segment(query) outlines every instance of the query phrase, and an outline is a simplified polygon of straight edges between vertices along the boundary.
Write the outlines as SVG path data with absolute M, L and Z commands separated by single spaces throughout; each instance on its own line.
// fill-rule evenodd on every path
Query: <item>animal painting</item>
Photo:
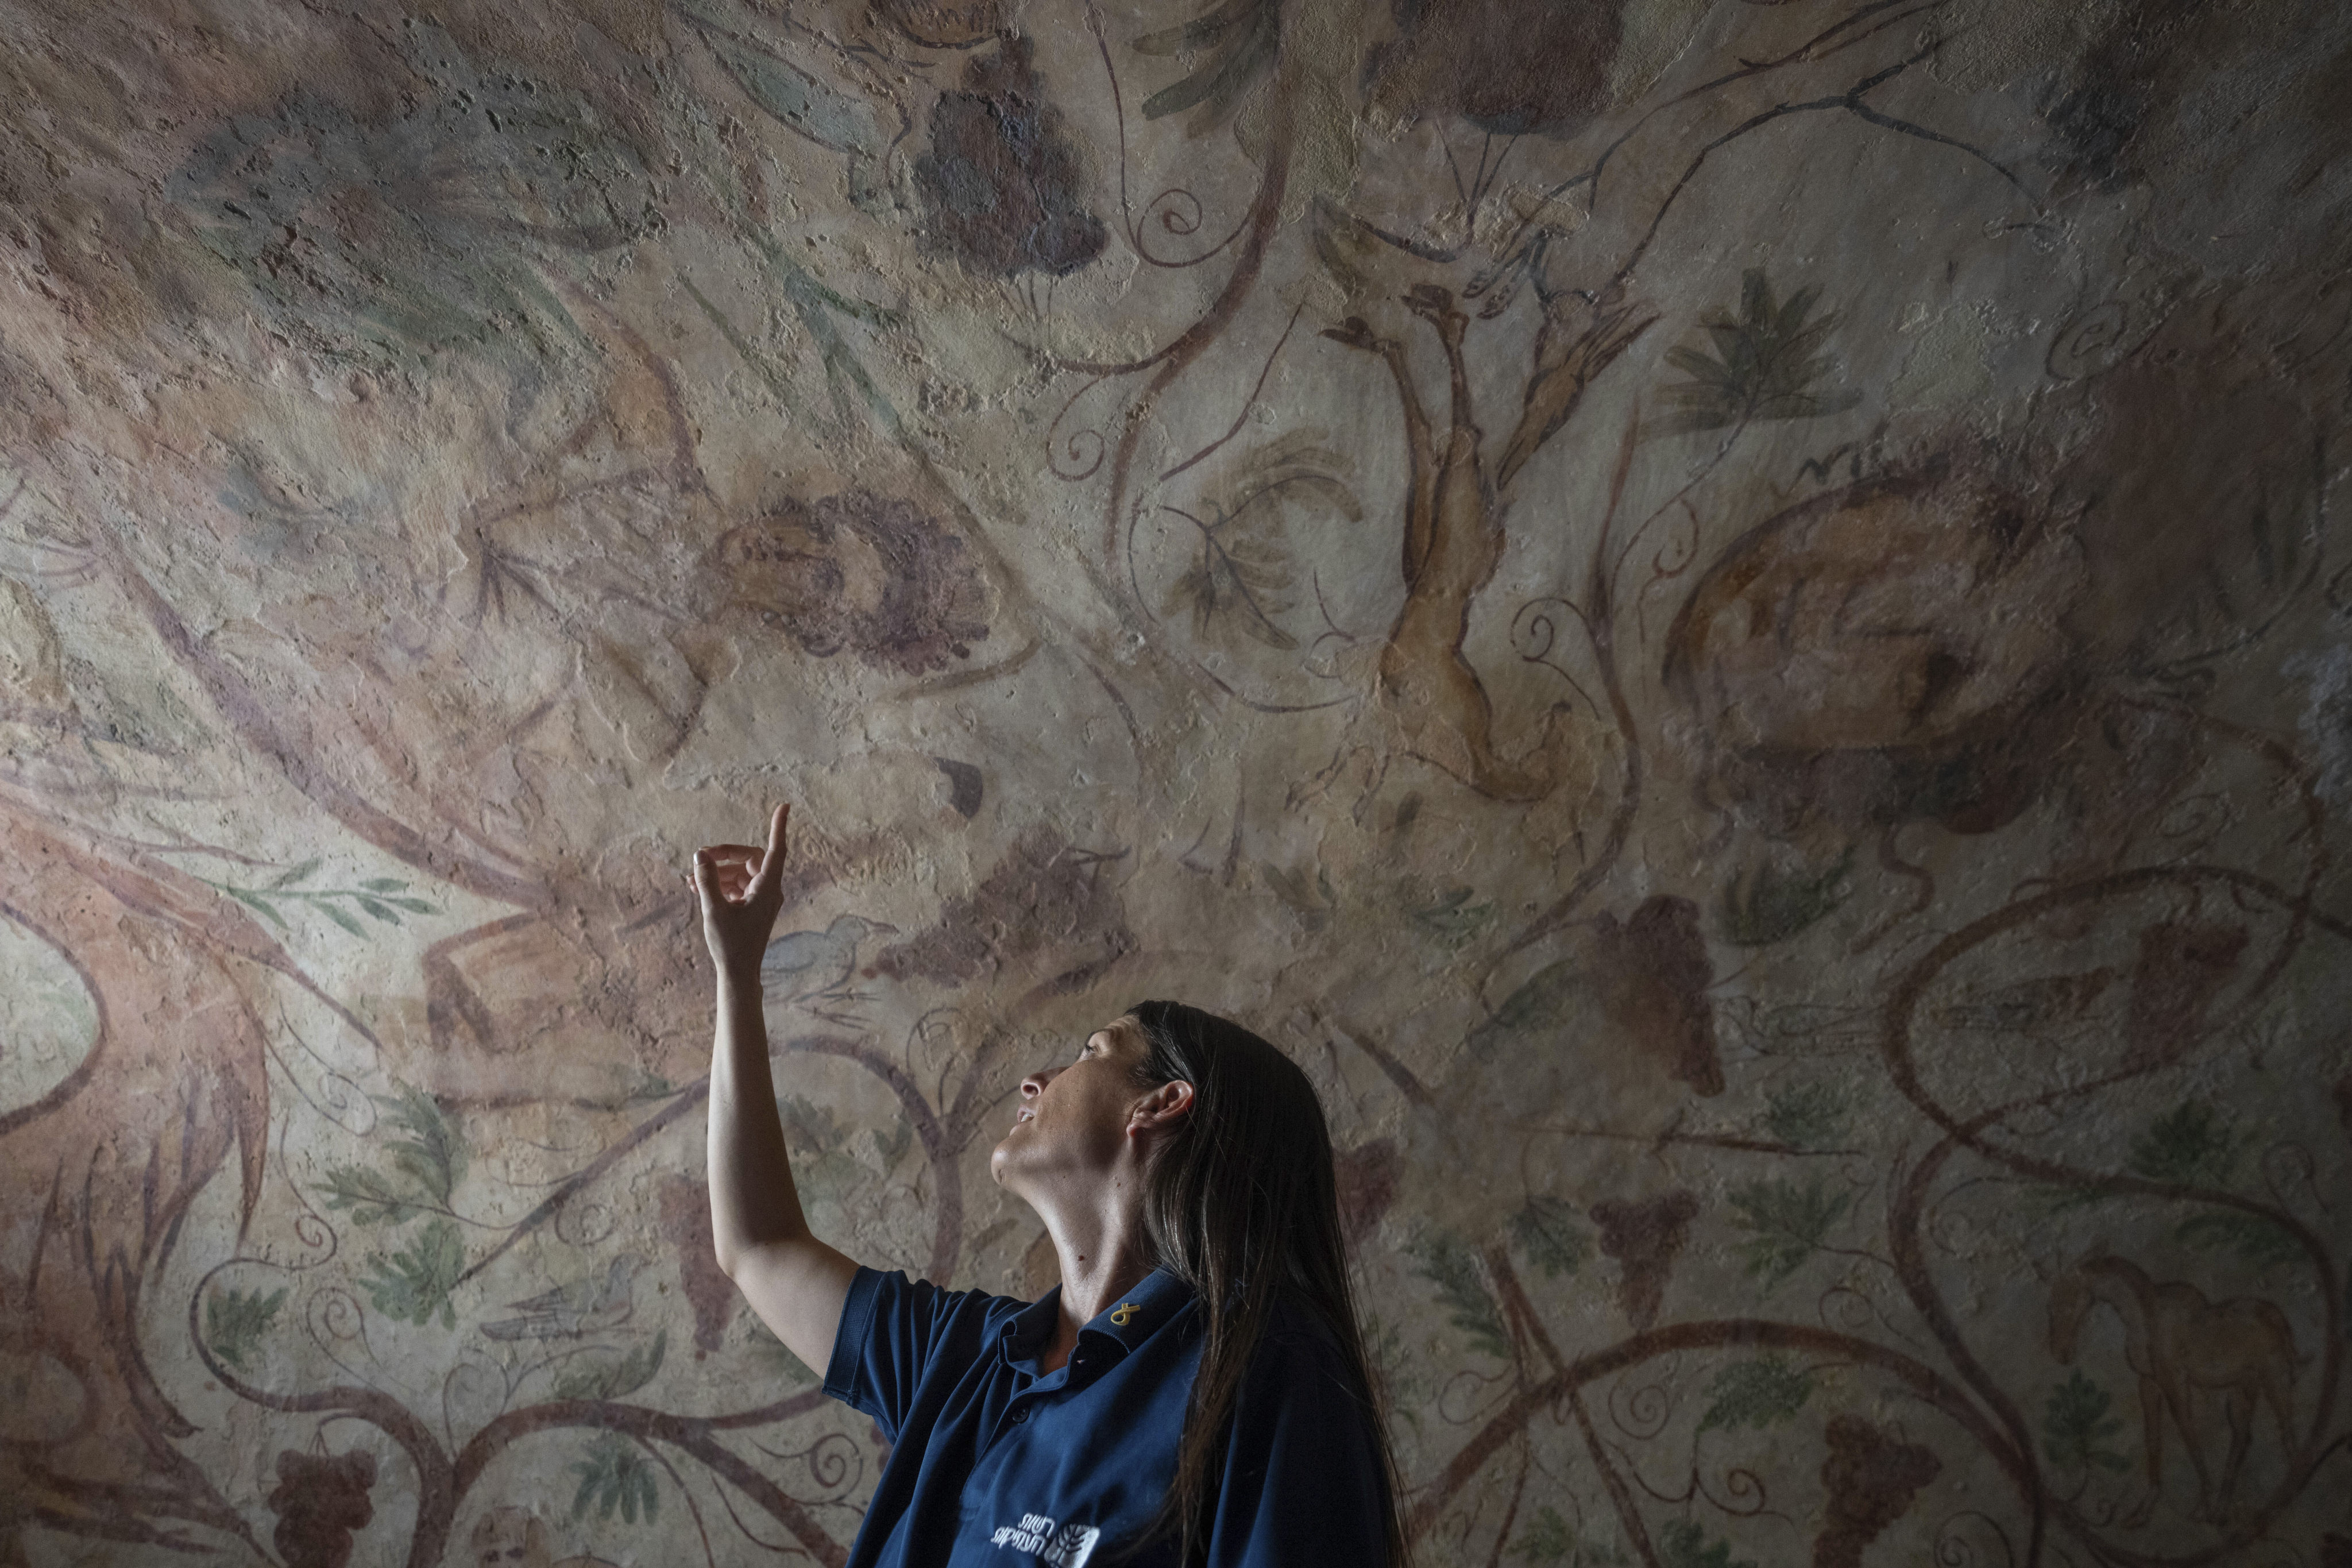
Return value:
M 611 1568 L 604 1559 L 587 1554 L 554 1561 L 545 1523 L 534 1513 L 520 1506 L 503 1505 L 488 1510 L 475 1526 L 470 1537 L 467 1562 L 481 1568 Z
M 509 1304 L 519 1316 L 485 1322 L 480 1330 L 486 1337 L 503 1341 L 577 1339 L 625 1324 L 633 1310 L 633 1279 L 646 1264 L 646 1259 L 632 1253 L 614 1258 L 603 1279 L 589 1279 Z
M 896 934 L 896 928 L 846 913 L 835 919 L 824 931 L 801 931 L 781 934 L 770 944 L 761 965 L 761 978 L 774 1008 L 796 1005 L 828 1021 L 847 1025 L 856 1022 L 850 1008 L 867 997 L 854 986 L 859 944 L 875 934 Z
M 2295 1450 L 2293 1392 L 2296 1363 L 2293 1331 L 2283 1312 L 2270 1300 L 2242 1296 L 2215 1303 L 2187 1281 L 2157 1281 L 2137 1265 L 2121 1258 L 2095 1255 L 2059 1277 L 2050 1300 L 2049 1349 L 2062 1365 L 2074 1363 L 2084 1322 L 2096 1308 L 2109 1309 L 2123 1323 L 2126 1361 L 2138 1379 L 2147 1479 L 2153 1499 L 2161 1483 L 2166 1425 L 2177 1432 L 2198 1476 L 2200 1516 L 2224 1515 L 2252 1443 L 2256 1407 L 2267 1407 L 2274 1417 L 2283 1453 Z M 2230 1447 L 2217 1486 L 2198 1427 L 2200 1405 L 2217 1395 L 2230 1433 Z

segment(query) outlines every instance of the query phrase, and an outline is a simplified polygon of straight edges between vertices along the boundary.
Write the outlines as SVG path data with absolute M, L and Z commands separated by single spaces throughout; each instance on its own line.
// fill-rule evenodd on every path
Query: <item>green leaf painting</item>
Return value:
M 2219 1188 L 2230 1184 L 2247 1139 L 2237 1131 L 2226 1114 L 2202 1100 L 2191 1100 L 2154 1119 L 2134 1140 L 2129 1152 L 2129 1170 L 2150 1180 L 2181 1185 Z
M 1576 1546 L 1575 1532 L 1555 1508 L 1546 1505 L 1539 1508 L 1521 1530 L 1510 1555 L 1532 1563 L 1561 1563 L 1568 1560 Z
M 1577 1221 L 1575 1208 L 1562 1199 L 1539 1195 L 1530 1200 L 1511 1220 L 1512 1241 L 1549 1279 L 1573 1275 L 1590 1252 L 1590 1242 Z
M 862 1130 L 841 1121 L 831 1109 L 802 1095 L 780 1097 L 778 1107 L 786 1139 L 793 1153 L 796 1179 L 805 1202 L 834 1202 L 872 1180 L 876 1173 L 854 1152 Z M 901 1117 L 887 1138 L 877 1132 L 868 1134 L 881 1170 L 887 1170 L 912 1144 L 913 1126 Z
M 1162 608 L 1170 616 L 1190 608 L 1196 632 L 1206 634 L 1215 626 L 1232 626 L 1256 641 L 1280 650 L 1296 649 L 1298 640 L 1276 619 L 1292 607 L 1296 574 L 1288 551 L 1276 536 L 1223 528 L 1185 513 L 1199 531 L 1199 552 L 1193 563 L 1169 589 Z
M 425 1208 L 381 1173 L 363 1166 L 343 1165 L 331 1169 L 323 1181 L 316 1184 L 316 1190 L 323 1194 L 329 1210 L 348 1212 L 356 1222 L 365 1226 L 381 1223 L 402 1224 L 424 1212 Z
M 1735 1226 L 1751 1235 L 1739 1247 L 1749 1276 L 1761 1278 L 1767 1289 L 1776 1286 L 1802 1266 L 1808 1258 L 1824 1243 L 1827 1234 L 1850 1205 L 1848 1195 L 1825 1192 L 1818 1177 L 1801 1187 L 1788 1179 L 1751 1182 L 1733 1191 L 1731 1197 Z
M 2041 1216 L 2048 1217 L 2097 1205 L 2114 1194 L 2098 1183 L 2084 1183 L 2071 1185 L 2036 1183 L 2021 1187 L 2021 1200 L 2027 1211 Z
M 1738 315 L 1718 311 L 1700 322 L 1708 341 L 1705 347 L 1679 346 L 1667 352 L 1666 362 L 1689 378 L 1664 389 L 1668 412 L 1655 427 L 1661 435 L 1738 426 L 1755 421 L 1811 418 L 1852 408 L 1861 400 L 1859 390 L 1821 386 L 1831 367 L 1822 349 L 1839 318 L 1828 313 L 1808 321 L 1818 298 L 1818 289 L 1803 289 L 1777 304 L 1762 270 L 1746 271 Z
M 1508 1553 L 1512 1558 L 1532 1563 L 1562 1564 L 1564 1568 L 1620 1568 L 1629 1561 L 1622 1548 L 1611 1543 L 1596 1543 L 1584 1540 L 1555 1507 L 1546 1504 L 1536 1509 L 1520 1530 Z
M 2081 1473 L 2092 1468 L 2119 1472 L 2128 1467 L 2128 1459 L 2107 1446 L 2122 1429 L 2122 1420 L 2110 1413 L 2112 1395 L 2076 1369 L 2065 1383 L 2053 1388 L 2045 1402 L 2042 1426 L 2043 1449 L 2052 1465 L 2063 1472 Z
M 394 1125 L 408 1136 L 392 1141 L 390 1147 L 394 1169 L 445 1205 L 449 1202 L 466 1169 L 468 1152 L 460 1129 L 434 1099 L 415 1088 L 403 1087 L 396 1095 L 378 1100 Z
M 385 67 L 413 86 L 400 115 L 362 114 L 299 92 L 222 124 L 194 148 L 167 188 L 195 219 L 194 239 L 245 279 L 278 326 L 326 353 L 363 365 L 415 372 L 454 350 L 540 368 L 580 344 L 580 327 L 548 287 L 544 249 L 513 245 L 518 194 L 530 192 L 529 230 L 561 250 L 601 250 L 644 233 L 651 219 L 647 171 L 630 138 L 579 95 L 470 58 L 462 41 L 421 16 L 387 34 Z M 238 506 L 254 489 L 231 485 L 224 500 Z M 299 270 L 285 264 L 296 250 L 305 258 Z
M 1706 1389 L 1708 1405 L 1698 1426 L 1700 1433 L 1719 1428 L 1768 1427 L 1787 1420 L 1803 1407 L 1814 1388 L 1814 1374 L 1780 1356 L 1767 1356 L 1732 1364 L 1717 1374 Z
M 850 1158 L 847 1152 L 862 1131 L 839 1121 L 831 1108 L 800 1095 L 788 1095 L 778 1100 L 779 1112 L 787 1139 L 796 1154 L 804 1153 L 822 1159 L 830 1156 Z M 885 1169 L 910 1146 L 913 1134 L 912 1125 L 902 1117 L 896 1121 L 887 1138 L 876 1131 L 869 1135 Z
M 1763 947 L 1793 938 L 1836 910 L 1852 891 L 1849 877 L 1854 853 L 1850 847 L 1834 865 L 1818 871 L 1785 871 L 1766 863 L 1735 877 L 1724 889 L 1717 926 L 1726 941 L 1737 946 Z
M 774 1380 L 781 1389 L 789 1390 L 817 1385 L 821 1380 L 798 1356 L 785 1346 L 755 1314 L 746 1312 L 741 1315 L 747 1329 L 748 1342 L 759 1359 L 761 1377 Z
M 652 1072 L 640 1065 L 636 1068 L 636 1079 L 623 1096 L 623 1104 L 635 1104 L 649 1102 L 669 1098 L 680 1091 L 667 1078 Z
M 1703 1526 L 1690 1519 L 1667 1521 L 1658 1534 L 1659 1558 L 1664 1568 L 1757 1568 L 1752 1562 L 1732 1559 L 1729 1542 L 1719 1538 L 1710 1542 Z
M 581 1480 L 571 1509 L 573 1520 L 582 1519 L 592 1503 L 596 1504 L 599 1520 L 609 1521 L 617 1508 L 625 1522 L 636 1523 L 641 1513 L 649 1524 L 658 1517 L 659 1493 L 656 1467 L 635 1443 L 618 1433 L 604 1433 L 593 1443 L 584 1458 L 569 1467 Z
M 554 1398 L 564 1400 L 604 1400 L 624 1397 L 648 1384 L 658 1372 L 667 1352 L 667 1330 L 658 1331 L 650 1344 L 640 1344 L 616 1359 L 596 1352 L 584 1352 L 577 1360 L 583 1363 L 568 1367 L 555 1379 Z
M 2152 1119 L 2131 1142 L 2127 1163 L 2130 1172 L 2152 1181 L 2197 1188 L 2228 1189 L 2232 1184 L 2254 1134 L 2239 1127 L 2227 1113 L 2205 1100 L 2191 1099 Z M 2200 1251 L 2229 1253 L 2249 1268 L 2263 1270 L 2303 1257 L 2302 1246 L 2289 1230 L 2261 1215 L 2232 1209 L 2217 1209 L 2191 1215 L 2174 1229 L 2175 1240 Z
M 2288 1229 L 2263 1216 L 2236 1210 L 2219 1210 L 2191 1216 L 2174 1229 L 2175 1239 L 2198 1250 L 2227 1252 L 2241 1264 L 2258 1272 L 2306 1257 L 2303 1245 Z
M 1170 507 L 1163 509 L 1192 527 L 1196 549 L 1190 566 L 1172 582 L 1164 597 L 1163 613 L 1171 616 L 1189 611 L 1197 635 L 1230 629 L 1269 647 L 1288 652 L 1300 645 L 1280 619 L 1298 603 L 1299 570 L 1284 525 L 1292 508 L 1305 506 L 1360 521 L 1362 506 L 1339 476 L 1347 459 L 1322 442 L 1320 432 L 1307 430 L 1259 447 L 1203 493 L 1192 509 Z
M 1270 75 L 1280 49 L 1280 0 L 1228 0 L 1227 4 L 1180 26 L 1138 37 L 1131 46 L 1138 54 L 1155 57 L 1179 56 L 1194 62 L 1187 75 L 1147 97 L 1141 107 L 1148 121 L 1192 110 L 1185 125 L 1188 135 L 1200 135 L 1228 120 L 1252 89 Z
M 1423 1238 L 1410 1248 L 1417 1260 L 1416 1272 L 1437 1287 L 1439 1300 L 1448 1311 L 1450 1322 L 1478 1350 L 1499 1360 L 1509 1360 L 1512 1351 L 1497 1308 L 1488 1289 L 1475 1251 L 1460 1237 L 1440 1231 Z
M 397 1320 L 426 1324 L 438 1312 L 443 1328 L 455 1328 L 455 1312 L 448 1298 L 466 1268 L 466 1254 L 457 1224 L 446 1218 L 434 1218 L 417 1234 L 411 1247 L 375 1259 L 373 1274 L 358 1281 L 379 1310 Z
M 283 1287 L 266 1295 L 257 1289 L 249 1293 L 230 1289 L 215 1289 L 205 1299 L 205 1336 L 206 1344 L 224 1363 L 245 1370 L 258 1340 L 272 1325 L 289 1293 Z
M 829 1153 L 840 1148 L 848 1136 L 848 1130 L 840 1123 L 832 1108 L 801 1095 L 786 1095 L 778 1100 L 780 1119 L 788 1142 L 794 1150 L 818 1154 Z
M 1494 922 L 1497 907 L 1491 901 L 1476 901 L 1475 889 L 1461 887 L 1406 911 L 1416 925 L 1434 936 L 1445 948 L 1458 950 L 1475 941 Z
M 1496 1010 L 1493 1016 L 1472 1031 L 1468 1043 L 1473 1051 L 1483 1054 L 1495 1048 L 1507 1037 L 1547 1030 L 1560 1021 L 1583 983 L 1583 972 L 1575 960 L 1564 960 L 1543 968 L 1511 992 Z
M 876 153 L 890 140 L 871 104 L 832 85 L 784 55 L 795 35 L 777 33 L 764 38 L 754 34 L 761 22 L 755 11 L 730 18 L 714 6 L 688 6 L 681 9 L 721 66 L 759 109 L 792 132 L 833 152 Z
M 1801 1150 L 1822 1150 L 1835 1145 L 1845 1131 L 1849 1109 L 1846 1094 L 1838 1085 L 1819 1081 L 1808 1081 L 1784 1086 L 1769 1092 L 1763 1128 L 1774 1140 Z
M 430 1096 L 411 1087 L 400 1086 L 393 1096 L 374 1097 L 391 1128 L 399 1135 L 386 1141 L 389 1172 L 350 1163 L 332 1168 L 317 1186 L 331 1210 L 349 1213 L 359 1225 L 402 1224 L 424 1213 L 450 1214 L 454 1194 L 465 1173 L 469 1157 L 462 1126 Z
M 1311 879 L 1304 865 L 1293 870 L 1267 861 L 1260 866 L 1268 889 L 1297 916 L 1302 925 L 1309 931 L 1320 931 L 1328 924 L 1337 909 L 1337 895 L 1326 871 L 1318 865 L 1314 868 Z
M 311 888 L 303 886 L 320 868 L 323 861 L 314 858 L 299 863 L 259 887 L 250 888 L 207 880 L 205 884 L 256 912 L 281 931 L 293 931 L 292 915 L 304 912 L 319 914 L 351 935 L 367 939 L 371 932 L 359 915 L 392 927 L 403 924 L 402 912 L 428 915 L 440 913 L 435 905 L 408 894 L 406 882 L 387 877 L 371 878 L 352 888 Z

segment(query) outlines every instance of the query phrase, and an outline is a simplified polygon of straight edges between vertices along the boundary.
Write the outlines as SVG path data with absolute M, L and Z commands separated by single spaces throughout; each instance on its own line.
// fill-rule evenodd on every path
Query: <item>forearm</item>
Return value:
M 827 1369 L 856 1264 L 811 1234 L 794 1185 L 775 1102 L 759 973 L 781 900 L 777 881 L 783 857 L 786 810 L 772 814 L 766 848 L 723 844 L 697 851 L 695 879 L 706 940 L 718 973 L 715 1037 L 709 1087 L 707 1159 L 713 1238 L 717 1260 L 759 1316 L 791 1351 L 822 1376 Z
M 793 1180 L 776 1106 L 758 974 L 735 974 L 721 967 L 717 984 L 715 1036 L 710 1073 L 707 1153 L 713 1237 L 720 1267 L 731 1275 L 749 1248 L 811 1238 Z

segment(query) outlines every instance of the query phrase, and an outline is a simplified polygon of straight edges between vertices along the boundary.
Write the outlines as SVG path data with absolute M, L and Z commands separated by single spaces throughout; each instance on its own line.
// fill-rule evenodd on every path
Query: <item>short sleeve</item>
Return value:
M 887 1440 L 897 1443 L 925 1379 L 945 1357 L 966 1364 L 981 1352 L 996 1308 L 1016 1308 L 1021 1304 L 979 1292 L 951 1292 L 904 1274 L 861 1268 L 854 1278 L 845 1300 L 824 1386 L 824 1393 L 872 1416 Z
M 1335 1345 L 1321 1335 L 1303 1329 L 1268 1334 L 1238 1399 L 1208 1557 L 1211 1568 L 1359 1568 L 1385 1563 L 1388 1480 L 1373 1411 L 1356 1388 Z

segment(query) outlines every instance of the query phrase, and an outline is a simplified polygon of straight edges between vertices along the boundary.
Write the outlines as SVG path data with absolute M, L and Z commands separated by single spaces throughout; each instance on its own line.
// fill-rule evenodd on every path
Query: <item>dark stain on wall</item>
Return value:
M 1714 978 L 1697 906 L 1686 898 L 1661 895 L 1643 901 L 1621 925 L 1614 915 L 1604 911 L 1595 923 L 1592 970 L 1603 1013 L 1612 1024 L 1665 1074 L 1704 1098 L 1722 1094 L 1725 1080 L 1716 1042 L 1714 1013 L 1706 992 Z
M 1620 41 L 1623 0 L 1392 0 L 1401 37 L 1374 58 L 1374 99 L 1397 113 L 1460 117 L 1484 131 L 1502 135 L 1570 132 L 1589 121 L 1604 101 L 1609 68 Z

